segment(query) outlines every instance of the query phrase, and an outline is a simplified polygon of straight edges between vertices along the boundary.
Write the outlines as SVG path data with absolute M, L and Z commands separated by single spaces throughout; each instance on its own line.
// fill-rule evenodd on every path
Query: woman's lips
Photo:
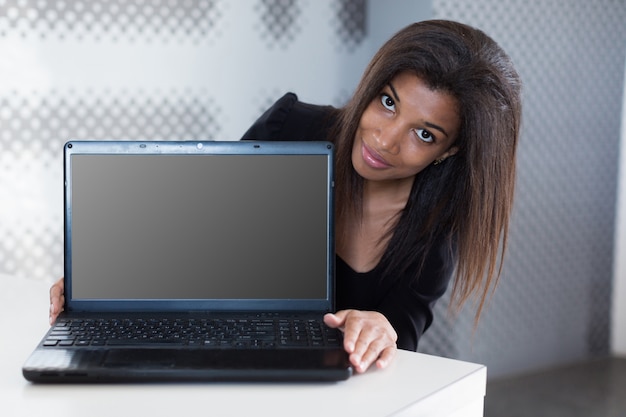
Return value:
M 370 148 L 363 142 L 362 149 L 362 156 L 365 163 L 369 166 L 376 169 L 388 168 L 392 166 L 381 156 L 375 151 Z

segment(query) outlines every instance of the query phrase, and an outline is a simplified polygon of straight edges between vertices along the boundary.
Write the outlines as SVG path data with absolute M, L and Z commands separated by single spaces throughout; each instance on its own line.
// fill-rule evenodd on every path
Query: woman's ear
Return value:
M 458 151 L 460 149 L 456 146 L 452 146 L 446 151 L 438 158 L 434 161 L 434 164 L 437 165 L 442 162 L 449 157 L 455 155 Z
M 454 155 L 458 152 L 459 148 L 456 146 L 451 146 L 441 157 L 439 157 L 444 159 Z

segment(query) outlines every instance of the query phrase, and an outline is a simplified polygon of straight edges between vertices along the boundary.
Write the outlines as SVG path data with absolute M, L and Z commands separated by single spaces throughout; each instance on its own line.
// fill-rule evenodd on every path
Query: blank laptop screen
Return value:
M 71 161 L 71 236 L 71 252 L 72 298 L 77 299 L 321 299 L 327 298 L 328 250 L 328 158 L 324 155 L 148 155 L 122 154 L 118 155 L 74 154 Z

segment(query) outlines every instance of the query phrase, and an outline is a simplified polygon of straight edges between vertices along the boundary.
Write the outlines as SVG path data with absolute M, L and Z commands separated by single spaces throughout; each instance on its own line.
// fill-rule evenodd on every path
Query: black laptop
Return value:
M 217 381 L 333 381 L 348 379 L 352 371 L 338 331 L 323 325 L 323 314 L 334 311 L 333 159 L 333 145 L 326 142 L 208 142 L 73 141 L 64 146 L 65 234 L 65 309 L 23 366 L 23 377 L 34 382 Z

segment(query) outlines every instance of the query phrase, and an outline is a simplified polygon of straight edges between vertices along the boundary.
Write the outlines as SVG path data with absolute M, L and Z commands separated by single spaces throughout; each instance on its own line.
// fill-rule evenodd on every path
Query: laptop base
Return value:
M 346 380 L 351 376 L 352 370 L 344 352 L 338 351 L 302 349 L 243 350 L 229 349 L 161 349 L 139 348 L 101 349 L 38 349 L 23 365 L 23 376 L 30 381 L 40 383 L 130 382 L 205 381 L 260 381 L 269 382 L 292 381 L 335 381 Z M 48 364 L 43 368 L 39 365 L 44 363 Z

